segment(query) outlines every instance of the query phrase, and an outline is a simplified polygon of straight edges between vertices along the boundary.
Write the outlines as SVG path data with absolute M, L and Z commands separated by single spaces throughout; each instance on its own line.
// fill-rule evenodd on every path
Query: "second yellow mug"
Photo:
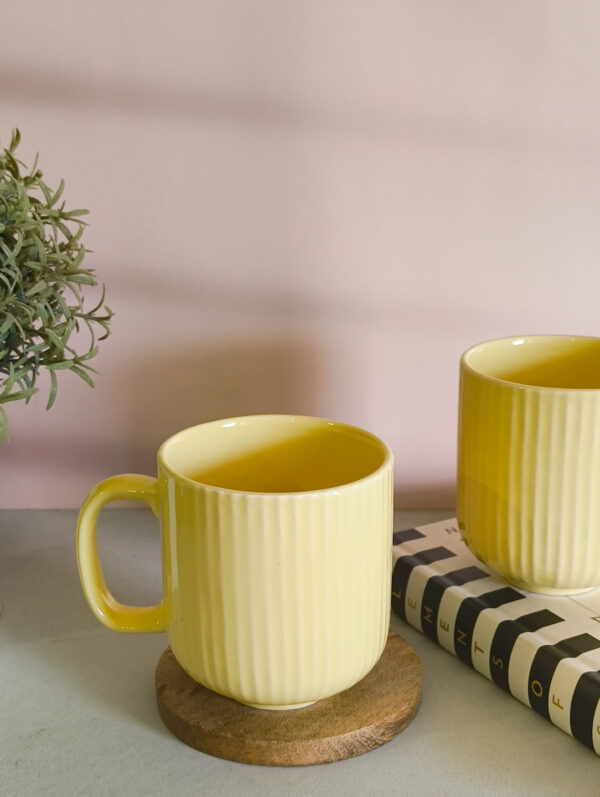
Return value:
M 376 436 L 352 426 L 305 416 L 265 415 L 215 421 L 184 430 L 167 440 L 158 452 L 158 478 L 128 474 L 111 478 L 94 487 L 81 509 L 77 533 L 77 551 L 81 581 L 88 603 L 99 620 L 113 630 L 140 632 L 166 630 L 175 659 L 192 678 L 213 691 L 262 709 L 296 708 L 348 689 L 372 669 L 386 645 L 390 612 L 393 505 L 393 454 Z M 99 510 L 108 501 L 131 498 L 147 502 L 160 521 L 163 571 L 163 600 L 155 607 L 134 607 L 119 604 L 106 588 L 97 552 L 96 523 Z
M 516 585 L 528 590 L 551 594 L 573 593 L 600 586 L 600 338 L 539 335 L 495 340 L 471 347 L 462 357 L 461 366 L 458 454 L 457 519 L 464 538 L 473 553 Z

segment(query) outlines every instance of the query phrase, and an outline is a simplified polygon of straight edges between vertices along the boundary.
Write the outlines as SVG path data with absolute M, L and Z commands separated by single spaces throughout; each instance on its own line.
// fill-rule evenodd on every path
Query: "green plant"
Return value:
M 85 309 L 81 289 L 97 285 L 93 270 L 82 266 L 86 251 L 81 240 L 86 224 L 81 218 L 87 210 L 66 210 L 61 198 L 65 186 L 62 180 L 56 190 L 51 190 L 42 179 L 42 173 L 37 167 L 37 159 L 30 170 L 14 156 L 21 134 L 15 129 L 9 146 L 0 151 L 0 439 L 7 438 L 7 422 L 3 404 L 10 401 L 28 400 L 37 392 L 36 379 L 43 368 L 49 372 L 50 384 L 47 408 L 51 408 L 56 396 L 58 371 L 68 369 L 91 386 L 93 369 L 88 362 L 97 354 L 97 341 L 108 337 L 112 312 L 104 303 L 104 286 L 99 301 L 90 309 Z M 83 325 L 90 334 L 82 354 L 73 347 L 82 340 L 77 334 Z

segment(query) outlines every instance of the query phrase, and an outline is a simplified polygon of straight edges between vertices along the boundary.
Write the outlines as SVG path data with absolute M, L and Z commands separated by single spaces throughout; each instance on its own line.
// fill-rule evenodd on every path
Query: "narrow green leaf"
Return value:
M 85 209 L 74 209 L 76 210 L 71 210 L 62 214 L 62 217 L 66 219 L 74 219 L 89 214 L 89 210 Z
M 73 362 L 70 360 L 62 360 L 64 361 L 52 362 L 47 363 L 47 367 L 49 371 L 62 370 L 70 370 L 73 366 Z
M 53 329 L 46 327 L 42 332 L 54 345 L 61 353 L 64 350 L 65 344 L 63 340 L 57 335 Z
M 52 195 L 49 188 L 46 185 L 40 178 L 37 184 L 37 186 L 43 194 L 47 205 L 43 208 L 46 213 L 51 207 L 51 203 Z
M 49 203 L 50 207 L 53 207 L 58 201 L 62 195 L 65 187 L 64 180 L 61 179 L 59 186 L 55 193 L 53 194 Z
M 68 278 L 69 282 L 91 286 L 96 285 L 96 281 L 92 275 L 84 273 L 78 274 L 70 274 Z
M 71 370 L 75 373 L 84 381 L 91 387 L 94 387 L 94 383 L 92 379 L 86 371 L 78 365 L 74 365 Z
M 42 280 L 31 287 L 25 294 L 26 296 L 30 298 L 43 291 L 47 289 L 47 284 Z
M 38 253 L 40 263 L 43 265 L 47 265 L 47 253 L 43 243 L 41 239 L 35 234 L 33 234 L 32 239 Z
M 50 387 L 48 401 L 46 407 L 47 411 L 52 407 L 55 401 L 57 393 L 57 377 L 55 371 L 51 369 L 50 374 Z
M 14 152 L 18 146 L 21 140 L 21 136 L 19 128 L 15 128 L 12 133 L 11 141 L 9 147 L 9 152 Z
M 6 413 L 3 407 L 0 404 L 0 441 L 9 441 L 8 428 L 8 421 Z
M 24 400 L 28 401 L 36 392 L 38 392 L 37 388 L 27 388 L 11 394 L 3 398 L 2 401 L 3 403 L 15 401 Z
M 84 362 L 94 358 L 98 352 L 98 346 L 93 346 L 87 353 L 78 357 L 78 362 Z

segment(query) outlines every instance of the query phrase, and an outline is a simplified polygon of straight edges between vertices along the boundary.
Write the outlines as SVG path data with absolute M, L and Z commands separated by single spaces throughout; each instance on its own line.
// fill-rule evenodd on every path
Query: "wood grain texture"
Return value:
M 301 709 L 285 711 L 271 711 L 252 708 L 212 692 L 194 681 L 182 670 L 169 648 L 162 655 L 156 667 L 156 691 L 159 713 L 166 726 L 180 739 L 190 746 L 216 757 L 253 764 L 289 766 L 325 763 L 360 755 L 389 741 L 405 729 L 415 715 L 420 701 L 422 674 L 420 662 L 414 650 L 398 634 L 390 633 L 386 647 L 379 661 L 370 673 L 351 689 Z

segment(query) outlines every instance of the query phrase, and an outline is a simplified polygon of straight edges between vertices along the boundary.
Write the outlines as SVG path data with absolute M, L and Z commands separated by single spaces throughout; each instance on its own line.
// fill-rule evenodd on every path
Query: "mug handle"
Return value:
M 110 478 L 96 485 L 85 500 L 78 517 L 76 542 L 79 573 L 84 593 L 90 607 L 100 622 L 110 629 L 123 632 L 163 632 L 166 628 L 166 621 L 164 599 L 154 606 L 144 607 L 125 605 L 117 601 L 108 589 L 104 579 L 97 549 L 97 519 L 100 511 L 107 502 L 123 499 L 146 502 L 154 514 L 158 514 L 157 478 L 135 474 L 122 474 Z

